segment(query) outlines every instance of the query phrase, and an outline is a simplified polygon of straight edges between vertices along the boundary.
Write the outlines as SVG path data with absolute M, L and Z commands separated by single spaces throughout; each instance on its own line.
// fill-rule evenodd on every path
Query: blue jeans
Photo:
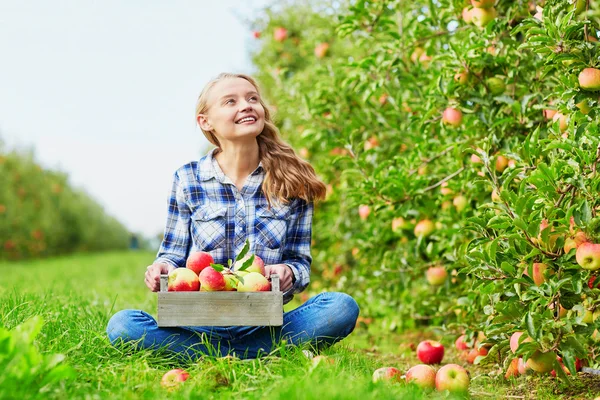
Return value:
M 205 326 L 195 327 L 159 327 L 152 316 L 141 310 L 123 310 L 116 313 L 110 320 L 107 327 L 107 333 L 111 343 L 135 341 L 144 349 L 162 349 L 187 359 L 195 360 L 203 355 L 222 357 L 233 354 L 241 358 L 253 358 L 267 354 L 283 340 L 292 345 L 309 344 L 317 348 L 326 347 L 348 336 L 354 329 L 359 312 L 359 308 L 355 300 L 345 293 L 328 292 L 315 296 L 294 310 L 284 313 L 282 327 L 250 326 L 238 326 L 216 327 Z

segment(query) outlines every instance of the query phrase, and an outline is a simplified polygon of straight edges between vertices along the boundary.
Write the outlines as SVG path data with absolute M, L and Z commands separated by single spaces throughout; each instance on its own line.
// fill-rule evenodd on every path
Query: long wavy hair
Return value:
M 263 192 L 270 205 L 274 200 L 287 204 L 292 198 L 299 198 L 308 202 L 325 199 L 326 186 L 317 176 L 313 167 L 307 162 L 298 157 L 292 147 L 282 140 L 278 129 L 271 119 L 271 112 L 260 95 L 260 102 L 265 111 L 265 123 L 263 131 L 257 137 L 259 149 L 259 157 L 265 171 L 265 176 L 262 187 Z M 242 74 L 222 73 L 207 84 L 199 95 L 196 107 L 196 120 L 200 114 L 205 114 L 210 106 L 207 101 L 209 93 L 216 83 L 224 79 L 237 78 L 245 79 L 253 85 L 260 94 L 260 90 L 255 80 L 249 76 Z M 217 152 L 222 151 L 219 141 L 213 131 L 205 131 L 201 129 L 208 141 L 217 147 Z

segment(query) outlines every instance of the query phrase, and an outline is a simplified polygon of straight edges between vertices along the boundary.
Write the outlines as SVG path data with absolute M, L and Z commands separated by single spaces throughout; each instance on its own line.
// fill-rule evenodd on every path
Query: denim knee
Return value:
M 344 325 L 346 325 L 348 335 L 354 328 L 356 324 L 360 310 L 357 302 L 349 294 L 336 292 L 331 294 L 335 294 L 335 309 L 339 310 L 340 314 L 344 316 Z
M 107 325 L 106 331 L 109 339 L 113 345 L 119 338 L 125 340 L 131 339 L 131 334 L 130 329 L 132 321 L 135 313 L 140 313 L 140 310 L 132 310 L 128 309 L 126 310 L 122 310 L 114 314 L 110 319 Z

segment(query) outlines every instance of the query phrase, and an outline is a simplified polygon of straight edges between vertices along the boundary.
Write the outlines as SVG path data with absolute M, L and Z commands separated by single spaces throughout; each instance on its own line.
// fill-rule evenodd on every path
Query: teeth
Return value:
M 242 119 L 237 122 L 238 124 L 241 123 L 247 122 L 250 121 L 255 121 L 255 118 L 253 117 L 247 117 Z

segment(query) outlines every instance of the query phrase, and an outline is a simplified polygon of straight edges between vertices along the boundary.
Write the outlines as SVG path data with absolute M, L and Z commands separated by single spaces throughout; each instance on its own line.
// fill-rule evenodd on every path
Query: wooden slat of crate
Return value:
M 162 327 L 183 326 L 281 326 L 283 322 L 283 305 L 281 292 L 251 292 L 247 293 L 229 292 L 160 292 L 158 296 L 158 325 Z
M 272 273 L 271 278 L 272 291 L 268 292 L 167 292 L 167 275 L 161 275 L 160 280 L 161 285 L 158 295 L 158 327 L 190 326 L 281 326 L 283 322 L 283 295 L 279 288 L 279 276 Z

